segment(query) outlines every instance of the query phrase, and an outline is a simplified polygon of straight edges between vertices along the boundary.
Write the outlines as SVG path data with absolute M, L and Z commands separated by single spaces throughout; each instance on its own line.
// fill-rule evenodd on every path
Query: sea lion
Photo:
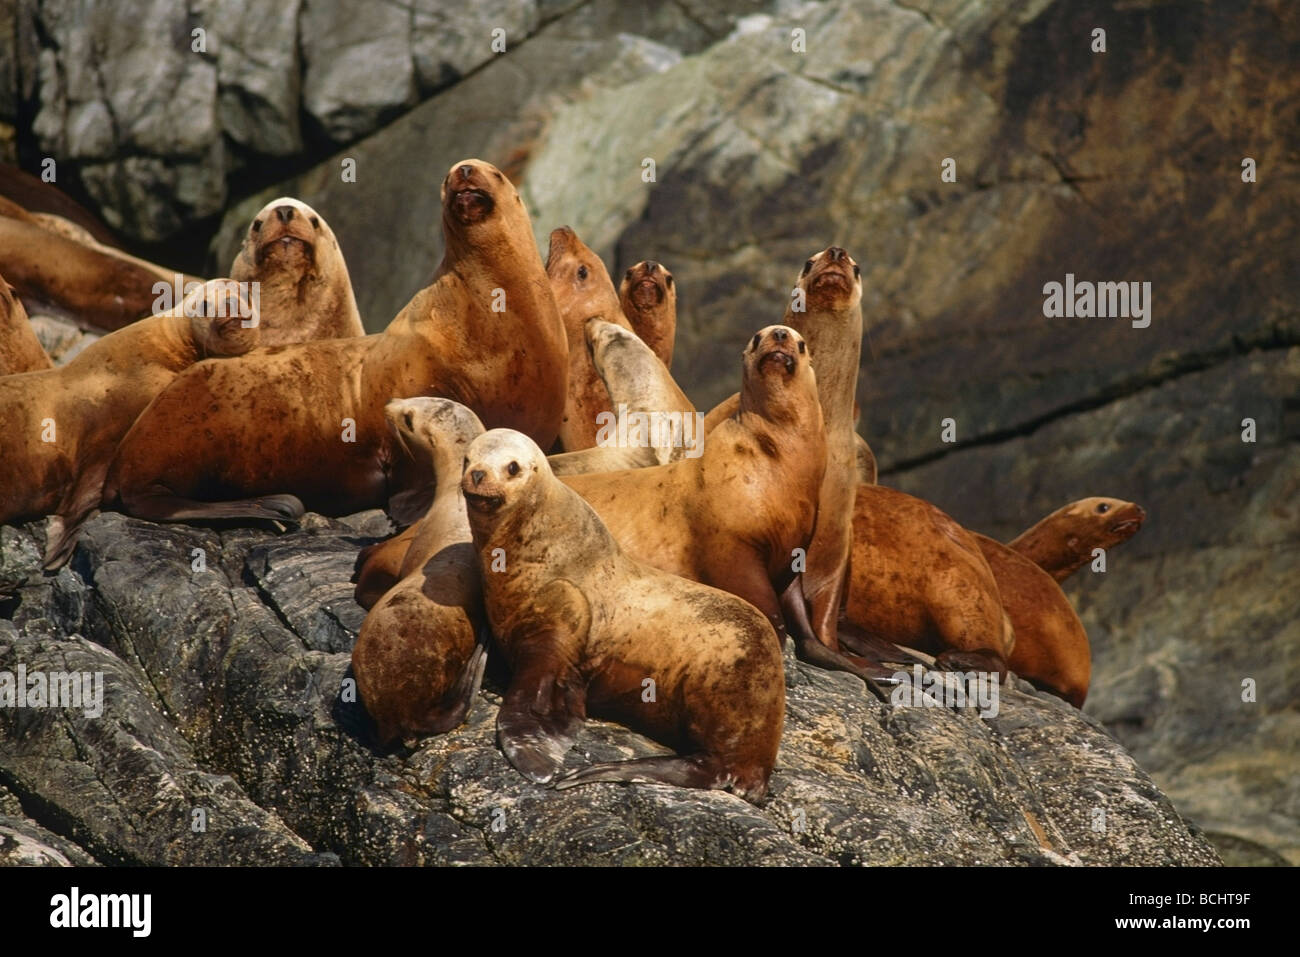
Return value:
M 973 534 L 929 502 L 883 486 L 862 484 L 855 489 L 851 554 L 844 617 L 849 627 L 840 636 L 845 646 L 869 657 L 881 658 L 877 642 L 890 642 L 938 656 L 936 667 L 1006 672 L 1009 656 L 1019 637 L 1004 609 L 998 583 Z
M 663 361 L 632 331 L 594 316 L 585 323 L 585 347 L 590 351 L 592 363 L 605 386 L 612 410 L 598 431 L 598 442 L 594 448 L 548 456 L 554 474 L 563 475 L 646 467 L 675 461 L 701 449 L 704 437 L 694 405 L 676 384 Z M 629 419 L 637 415 L 649 416 L 650 426 L 644 441 L 619 445 L 618 417 Z
M 351 658 L 361 702 L 376 723 L 378 743 L 385 748 L 402 735 L 439 734 L 461 724 L 478 692 L 487 658 L 487 632 L 477 558 L 472 542 L 460 481 L 462 463 L 471 442 L 485 431 L 477 417 L 466 407 L 447 399 L 424 397 L 391 401 L 384 410 L 387 420 L 403 441 L 425 445 L 433 461 L 437 488 L 432 506 L 418 525 L 403 578 L 381 597 L 364 620 Z
M 780 325 L 767 327 L 755 335 L 743 352 L 744 374 L 738 413 L 718 426 L 699 457 L 650 468 L 565 476 L 560 479 L 581 494 L 593 507 L 628 555 L 665 571 L 721 588 L 747 600 L 766 615 L 779 636 L 792 635 L 800 658 L 859 675 L 879 697 L 884 695 L 871 681 L 885 673 L 826 648 L 811 631 L 799 584 L 815 525 L 826 451 L 818 384 L 807 344 L 795 330 Z
M 568 392 L 559 442 L 565 452 L 593 448 L 599 428 L 597 415 L 611 411 L 609 395 L 594 367 L 585 342 L 585 323 L 591 316 L 632 330 L 619 305 L 618 294 L 602 261 L 581 241 L 569 226 L 555 228 L 550 235 L 546 271 L 566 333 L 568 344 Z
M 698 788 L 725 788 L 754 803 L 765 795 L 782 733 L 785 694 L 781 655 L 771 626 L 754 608 L 731 594 L 657 570 L 626 555 L 586 501 L 554 477 L 540 449 L 527 436 L 498 429 L 477 437 L 468 450 L 462 482 L 474 544 L 478 553 L 488 620 L 513 673 L 498 716 L 498 739 L 510 764 L 535 783 L 554 781 L 586 715 L 618 721 L 677 750 L 679 755 L 594 764 L 559 779 L 557 788 L 597 782 L 648 782 Z
M 19 373 L 53 368 L 53 363 L 42 347 L 33 330 L 23 305 L 15 295 L 12 287 L 0 275 L 0 377 Z
M 291 197 L 281 197 L 266 204 L 254 217 L 229 272 L 232 279 L 259 284 L 262 346 L 268 346 L 331 338 L 365 336 L 345 261 L 336 238 L 327 222 L 309 205 Z
M 639 262 L 625 271 L 619 287 L 619 300 L 622 311 L 636 334 L 654 353 L 666 368 L 671 366 L 675 340 L 677 294 L 674 277 L 662 264 L 649 260 Z
M 160 282 L 171 288 L 179 281 L 182 289 L 203 281 L 146 261 L 89 238 L 89 243 L 81 240 L 81 228 L 69 222 L 66 229 L 57 227 L 57 217 L 30 213 L 9 200 L 0 200 L 0 261 L 4 266 L 5 274 L 23 300 L 35 311 L 48 312 L 104 329 L 115 330 L 141 317 L 161 312 L 156 287 Z
M 1145 510 L 1134 503 L 1111 498 L 1091 497 L 1076 501 L 1052 513 L 1008 543 L 1008 547 L 1040 566 L 1059 583 L 1069 577 L 1079 568 L 1093 560 L 1093 549 L 1100 548 L 1108 550 L 1126 541 L 1139 530 L 1145 518 Z
M 1054 578 L 1027 557 L 983 535 L 972 533 L 996 579 L 1002 604 L 1015 630 L 1014 646 L 1007 658 L 1007 664 L 1017 675 L 1081 708 L 1088 694 L 1091 666 L 1089 641 L 1085 630 L 1076 613 Z
M 416 521 L 429 506 L 427 474 L 397 443 L 382 416 L 390 399 L 439 394 L 467 405 L 489 426 L 516 427 L 548 445 L 558 434 L 566 397 L 567 342 L 524 206 L 514 187 L 492 164 L 472 159 L 455 163 L 441 184 L 445 256 L 432 285 L 417 293 L 381 334 L 262 349 L 224 363 L 201 363 L 178 378 L 144 413 L 121 443 L 105 491 L 130 514 L 159 521 L 219 518 L 295 518 L 305 507 L 332 516 L 385 506 L 401 525 Z
M 209 356 L 235 356 L 256 346 L 259 329 L 247 326 L 252 309 L 231 280 L 213 280 L 196 289 L 174 310 L 133 323 L 94 342 L 63 367 L 0 378 L 0 459 L 5 462 L 6 476 L 0 488 L 0 523 L 16 523 L 55 513 L 47 533 L 46 568 L 57 568 L 69 557 L 79 525 L 99 506 L 104 476 L 119 441 L 153 398 L 184 369 Z
M 837 625 L 845 587 L 852 536 L 854 492 L 858 484 L 858 439 L 855 432 L 855 394 L 862 336 L 860 267 L 845 250 L 834 245 L 806 260 L 782 322 L 799 331 L 807 342 L 815 363 L 827 438 L 827 464 L 818 503 L 817 529 L 808 550 L 808 564 L 801 581 L 812 631 L 831 652 L 839 652 Z M 738 398 L 732 395 L 709 412 L 704 423 L 706 436 L 733 413 Z M 839 667 L 827 657 L 826 667 Z

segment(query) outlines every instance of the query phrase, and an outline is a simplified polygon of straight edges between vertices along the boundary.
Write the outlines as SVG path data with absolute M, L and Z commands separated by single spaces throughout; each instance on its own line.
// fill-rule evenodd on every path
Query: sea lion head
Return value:
M 832 245 L 806 261 L 796 284 L 805 292 L 809 310 L 820 310 L 837 311 L 852 307 L 860 302 L 862 292 L 859 266 L 843 248 Z
M 1108 549 L 1129 539 L 1140 529 L 1145 518 L 1145 510 L 1137 504 L 1111 498 L 1091 497 L 1077 501 L 1066 507 L 1066 512 L 1072 520 L 1069 535 L 1079 537 L 1089 552 L 1094 548 L 1099 547 Z
M 249 299 L 241 284 L 230 278 L 218 278 L 206 282 L 191 290 L 171 314 L 189 317 L 192 338 L 205 356 L 230 356 L 241 355 L 256 347 L 260 340 L 260 326 L 257 320 L 256 303 Z
M 816 381 L 807 344 L 803 336 L 792 328 L 782 325 L 770 325 L 757 332 L 749 341 L 743 353 L 742 408 L 758 412 L 768 418 L 786 418 L 779 413 L 819 409 Z
M 524 434 L 508 429 L 493 429 L 477 437 L 466 450 L 461 483 L 471 524 L 477 535 L 480 530 L 489 529 L 512 516 L 530 514 L 540 502 L 546 479 L 552 474 L 544 455 L 538 446 Z
M 313 208 L 297 199 L 286 196 L 271 200 L 256 215 L 250 224 L 239 258 L 245 259 L 254 274 L 269 270 L 281 270 L 300 275 L 316 272 L 319 247 L 337 250 L 337 242 L 330 228 Z
M 452 233 L 462 234 L 499 219 L 512 205 L 522 207 L 522 202 L 512 183 L 495 166 L 482 160 L 472 158 L 459 161 L 451 167 L 441 185 L 441 197 L 445 227 Z
M 583 320 L 594 315 L 609 316 L 621 313 L 617 293 L 603 261 L 582 242 L 570 226 L 560 226 L 550 233 L 546 271 L 561 316 Z
M 418 449 L 429 455 L 440 448 L 451 450 L 463 450 L 485 430 L 481 422 L 471 409 L 453 400 L 440 397 L 414 397 L 392 400 L 385 405 L 384 415 L 398 440 L 406 447 Z
M 619 290 L 620 298 L 629 301 L 637 309 L 643 311 L 655 309 L 668 300 L 676 301 L 675 279 L 665 267 L 654 261 L 646 260 L 638 263 L 625 271 Z

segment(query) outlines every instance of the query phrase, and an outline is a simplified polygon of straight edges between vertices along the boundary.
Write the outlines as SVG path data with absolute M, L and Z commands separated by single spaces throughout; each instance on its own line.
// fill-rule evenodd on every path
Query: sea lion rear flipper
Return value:
M 562 765 L 565 755 L 572 746 L 585 718 L 585 690 L 575 669 L 563 665 L 545 652 L 555 645 L 546 637 L 537 640 L 540 652 L 516 661 L 514 674 L 498 715 L 497 727 L 500 746 L 513 767 L 530 780 L 543 784 L 551 782 Z
M 943 671 L 964 672 L 974 671 L 990 673 L 997 672 L 1001 682 L 1005 682 L 1009 669 L 1004 659 L 993 649 L 979 649 L 969 650 L 949 649 L 938 655 L 935 660 L 934 669 Z
M 715 788 L 726 784 L 726 777 L 719 770 L 716 760 L 712 756 L 698 754 L 693 756 L 651 757 L 624 761 L 597 763 L 566 775 L 556 782 L 556 789 L 565 789 L 585 784 L 601 782 L 630 783 L 658 783 L 690 788 Z
M 220 502 L 209 502 L 182 498 L 163 491 L 152 491 L 123 497 L 123 510 L 135 517 L 155 521 L 176 521 L 245 518 L 295 522 L 306 512 L 302 502 L 294 495 L 272 495 Z
M 841 647 L 856 655 L 881 663 L 921 664 L 926 667 L 931 667 L 933 663 L 928 657 L 922 658 L 915 652 L 863 630 L 846 619 L 840 619 L 838 630 Z

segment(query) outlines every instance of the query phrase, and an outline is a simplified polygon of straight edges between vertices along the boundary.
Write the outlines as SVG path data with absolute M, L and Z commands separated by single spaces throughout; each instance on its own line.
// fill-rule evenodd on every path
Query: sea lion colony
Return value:
M 778 751 L 784 713 L 783 641 L 790 635 L 801 660 L 858 675 L 891 708 L 883 683 L 903 664 L 1021 677 L 1081 707 L 1091 674 L 1087 637 L 1058 582 L 1138 530 L 1146 514 L 1134 503 L 1091 497 L 1061 508 L 1006 546 L 967 530 L 928 502 L 874 484 L 874 457 L 853 426 L 862 321 L 860 268 L 846 250 L 831 245 L 803 263 L 780 325 L 765 325 L 740 344 L 740 391 L 703 416 L 671 378 L 678 288 L 666 266 L 647 260 L 626 269 L 617 288 L 602 262 L 567 225 L 553 230 L 545 263 L 515 186 L 492 164 L 470 158 L 453 165 L 440 185 L 445 260 L 381 334 L 364 335 L 340 247 L 320 213 L 291 197 L 273 201 L 255 216 L 228 278 L 197 287 L 174 309 L 140 309 L 142 282 L 166 270 L 125 256 L 71 222 L 0 203 L 0 269 L 15 286 L 0 281 L 0 353 L 15 371 L 0 376 L 1 522 L 47 517 L 47 569 L 67 561 L 82 523 L 102 507 L 158 521 L 297 519 L 308 509 L 335 516 L 382 506 L 404 531 L 358 554 L 356 598 L 369 611 L 353 651 L 353 667 L 376 749 L 457 727 L 475 702 L 490 654 L 506 668 L 497 737 L 508 762 L 533 781 L 563 787 L 598 781 L 641 781 L 730 790 L 754 802 L 763 798 Z M 676 755 L 562 770 L 586 715 L 614 719 L 675 749 Z M 117 331 L 56 370 L 36 348 L 21 298 Z M 100 305 L 134 303 L 134 323 Z

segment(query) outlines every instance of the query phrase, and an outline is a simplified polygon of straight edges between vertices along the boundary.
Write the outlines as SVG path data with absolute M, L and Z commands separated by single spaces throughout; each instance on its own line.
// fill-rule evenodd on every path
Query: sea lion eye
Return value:
M 802 354 L 806 353 L 806 344 L 803 340 L 798 343 L 798 349 L 801 355 Z
M 668 287 L 672 287 L 674 283 L 673 275 L 669 274 L 666 277 L 666 284 Z
M 470 463 L 467 456 L 463 458 L 462 470 L 463 472 L 468 469 Z
M 589 273 L 586 265 L 581 265 L 577 271 L 577 279 L 585 281 L 588 277 Z
M 1098 514 L 1103 514 L 1109 510 L 1109 504 L 1103 503 L 1097 506 L 1096 510 Z
M 761 334 L 756 334 L 752 340 L 751 349 L 757 349 L 760 343 L 761 339 Z
M 320 225 L 319 220 L 317 216 L 313 215 L 314 216 L 309 217 L 309 221 L 314 229 L 319 229 Z
M 625 273 L 625 279 L 630 281 L 633 276 L 633 268 L 628 268 Z
M 252 224 L 251 228 L 253 232 L 259 232 L 263 222 L 259 219 L 255 219 Z
M 814 260 L 810 259 L 805 262 L 801 275 L 806 276 L 810 271 L 813 265 L 813 261 Z
M 854 277 L 859 279 L 860 275 L 860 269 L 858 265 L 854 263 L 853 269 Z
M 508 474 L 513 477 L 519 473 L 520 467 L 516 461 L 511 461 L 507 467 Z

